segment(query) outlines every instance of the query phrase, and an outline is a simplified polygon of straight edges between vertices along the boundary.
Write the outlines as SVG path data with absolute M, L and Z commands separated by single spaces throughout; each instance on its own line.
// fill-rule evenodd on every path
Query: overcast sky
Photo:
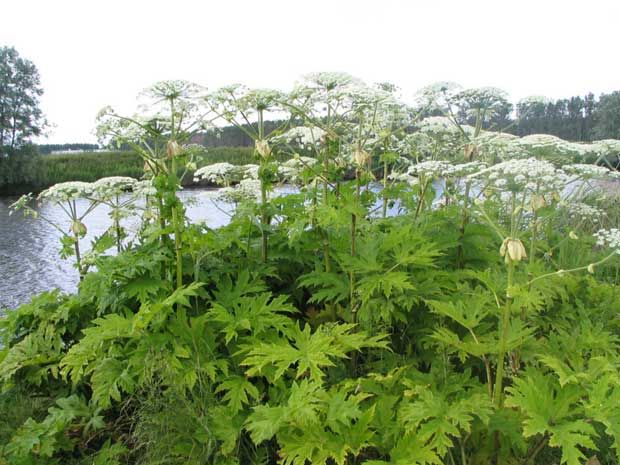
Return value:
M 620 0 L 278 0 L 172 0 L 168 1 L 106 0 L 3 0 L 0 10 L 0 45 L 13 45 L 22 56 L 33 61 L 40 71 L 44 92 L 41 107 L 54 127 L 43 143 L 96 142 L 93 134 L 95 114 L 106 104 L 131 112 L 137 92 L 158 80 L 174 78 L 190 80 L 212 88 L 236 82 L 254 86 L 288 90 L 300 75 L 315 71 L 345 71 L 369 82 L 390 81 L 400 86 L 408 99 L 418 88 L 439 80 L 457 81 L 465 86 L 496 86 L 508 91 L 513 101 L 532 94 L 557 98 L 592 92 L 596 94 L 620 89 Z

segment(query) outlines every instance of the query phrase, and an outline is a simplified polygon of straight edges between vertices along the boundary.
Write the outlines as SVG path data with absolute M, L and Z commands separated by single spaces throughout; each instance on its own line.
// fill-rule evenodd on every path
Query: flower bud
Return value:
M 259 155 L 265 159 L 269 158 L 271 154 L 271 148 L 266 140 L 256 140 L 255 143 L 255 148 Z
M 187 169 L 190 171 L 196 171 L 197 167 L 197 164 L 195 162 L 191 162 L 187 164 Z
M 578 237 L 574 231 L 570 231 L 569 234 L 569 238 L 573 240 L 578 240 Z
M 369 160 L 370 160 L 370 156 L 367 152 L 360 148 L 357 148 L 354 153 L 353 156 L 353 160 L 358 167 L 366 166 Z
M 478 149 L 476 145 L 474 144 L 466 144 L 464 147 L 464 155 L 466 159 L 471 161 L 478 153 Z
M 535 211 L 539 209 L 544 207 L 546 205 L 546 201 L 542 195 L 533 195 L 531 201 L 531 207 L 533 211 Z
M 594 274 L 595 269 L 594 264 L 592 264 L 592 263 L 588 265 L 587 269 L 588 273 L 593 274 Z
M 505 257 L 505 262 L 508 263 L 512 261 L 518 262 L 527 257 L 526 251 L 524 246 L 522 242 L 518 239 L 507 237 L 503 242 L 500 248 L 500 256 Z
M 167 142 L 167 156 L 169 159 L 173 158 L 177 156 L 181 153 L 181 148 L 179 144 L 175 141 L 171 140 Z
M 71 223 L 71 227 L 70 228 L 71 232 L 75 234 L 75 235 L 82 236 L 86 235 L 87 231 L 86 227 L 81 221 L 77 220 L 76 220 Z

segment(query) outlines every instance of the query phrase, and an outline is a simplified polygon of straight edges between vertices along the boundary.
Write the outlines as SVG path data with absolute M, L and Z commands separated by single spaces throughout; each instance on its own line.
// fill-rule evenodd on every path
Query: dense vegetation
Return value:
M 68 181 L 77 181 L 92 182 L 104 177 L 119 176 L 127 176 L 137 178 L 142 178 L 144 171 L 144 162 L 138 153 L 132 152 L 116 152 L 118 151 L 64 153 L 39 156 L 34 146 L 24 146 L 21 151 L 28 149 L 30 153 L 22 153 L 0 160 L 0 194 L 16 195 L 31 191 L 38 191 L 58 183 Z M 253 149 L 245 147 L 219 147 L 200 151 L 196 160 L 197 167 L 216 162 L 227 162 L 238 165 L 250 163 L 253 158 Z M 183 181 L 185 186 L 194 183 L 190 171 Z
M 420 119 L 384 86 L 370 87 L 345 74 L 321 73 L 308 76 L 291 94 L 232 86 L 204 96 L 200 88 L 185 82 L 160 82 L 150 91 L 153 113 L 128 117 L 108 109 L 100 114 L 99 134 L 129 145 L 142 157 L 151 179 L 139 183 L 127 177 L 59 184 L 41 193 L 37 199 L 62 205 L 73 222 L 63 234 L 63 254 L 74 259 L 82 280 L 77 294 L 44 293 L 0 319 L 0 460 L 12 464 L 359 464 L 374 465 L 581 464 L 594 455 L 605 465 L 617 462 L 620 433 L 620 204 L 617 191 L 599 188 L 618 181 L 617 172 L 582 161 L 596 153 L 598 162 L 620 142 L 584 146 L 549 137 L 517 138 L 482 130 L 498 101 L 488 88 L 449 92 L 442 86 L 424 89 L 421 112 L 433 105 L 447 116 Z M 194 163 L 193 135 L 214 115 L 243 129 L 254 142 L 254 164 L 238 166 L 222 162 L 196 169 L 195 177 L 226 186 L 217 194 L 236 205 L 229 225 L 215 230 L 187 222 L 177 194 L 180 169 Z M 84 255 L 82 245 L 88 213 L 98 202 L 111 206 L 112 227 Z M 305 126 L 283 125 L 266 135 L 264 119 L 272 113 L 285 113 Z M 137 237 L 127 237 L 123 218 L 140 214 L 144 223 Z M 275 197 L 273 188 L 282 181 L 299 185 L 297 193 Z M 472 127 L 459 123 L 453 104 L 473 117 Z M 36 214 L 27 195 L 13 207 Z M 87 211 L 77 211 L 75 199 L 91 199 Z

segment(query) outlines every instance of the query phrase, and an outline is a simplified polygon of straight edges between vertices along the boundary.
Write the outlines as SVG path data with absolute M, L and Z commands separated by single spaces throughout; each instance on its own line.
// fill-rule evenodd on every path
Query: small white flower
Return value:
M 620 229 L 616 228 L 609 229 L 602 229 L 593 234 L 597 241 L 597 245 L 601 247 L 606 247 L 612 249 L 615 253 L 620 254 Z

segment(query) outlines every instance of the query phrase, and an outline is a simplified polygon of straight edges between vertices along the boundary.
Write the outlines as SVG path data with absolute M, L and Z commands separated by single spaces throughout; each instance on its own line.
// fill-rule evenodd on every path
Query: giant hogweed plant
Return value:
M 174 235 L 172 247 L 175 254 L 175 278 L 178 289 L 183 283 L 182 237 L 185 221 L 184 208 L 176 193 L 180 186 L 181 179 L 186 175 L 190 168 L 195 169 L 194 159 L 195 154 L 190 143 L 192 136 L 210 126 L 212 117 L 202 103 L 205 90 L 199 86 L 185 81 L 162 81 L 145 90 L 141 96 L 145 101 L 140 108 L 140 112 L 133 116 L 120 115 L 108 106 L 99 113 L 97 133 L 101 140 L 129 146 L 144 159 L 144 170 L 151 175 L 156 189 L 156 197 L 161 240 L 165 243 L 171 243 L 170 232 Z
M 170 127 L 179 118 L 178 93 L 160 98 L 174 117 L 144 120 L 109 114 L 108 130 L 142 152 L 153 177 L 158 215 L 156 226 L 144 227 L 140 239 L 114 256 L 96 258 L 96 271 L 86 274 L 77 295 L 44 294 L 0 320 L 0 408 L 7 409 L 33 398 L 31 418 L 15 415 L 0 416 L 0 460 L 21 464 L 63 463 L 328 464 L 581 464 L 595 454 L 605 463 L 616 463 L 620 436 L 619 309 L 618 283 L 608 271 L 620 251 L 620 234 L 613 224 L 597 233 L 565 216 L 566 203 L 588 199 L 562 196 L 566 183 L 610 174 L 578 167 L 561 170 L 546 162 L 526 159 L 495 165 L 428 160 L 422 151 L 399 153 L 406 159 L 405 172 L 389 171 L 388 178 L 400 188 L 388 193 L 399 206 L 399 216 L 376 214 L 384 208 L 385 193 L 372 188 L 372 158 L 402 145 L 387 138 L 380 114 L 391 93 L 365 87 L 349 76 L 329 73 L 310 76 L 290 97 L 280 94 L 273 100 L 306 124 L 270 135 L 255 133 L 258 167 L 212 166 L 197 173 L 221 183 L 238 206 L 228 225 L 216 230 L 186 223 L 176 193 L 187 133 Z M 210 102 L 213 111 L 250 131 L 260 127 L 258 92 L 226 93 L 227 98 Z M 267 197 L 278 175 L 301 184 L 301 193 L 283 197 Z M 568 248 L 584 254 L 581 265 L 563 269 L 555 250 Z M 277 166 L 273 150 L 304 151 L 287 164 Z M 242 178 L 259 177 L 259 192 L 231 185 Z M 466 156 L 463 146 L 448 150 L 456 161 Z M 260 254 L 251 253 L 251 244 L 259 244 Z M 405 133 L 392 132 L 395 138 L 408 139 Z M 444 185 L 441 197 L 432 191 Z M 252 94 L 246 103 L 234 101 Z

